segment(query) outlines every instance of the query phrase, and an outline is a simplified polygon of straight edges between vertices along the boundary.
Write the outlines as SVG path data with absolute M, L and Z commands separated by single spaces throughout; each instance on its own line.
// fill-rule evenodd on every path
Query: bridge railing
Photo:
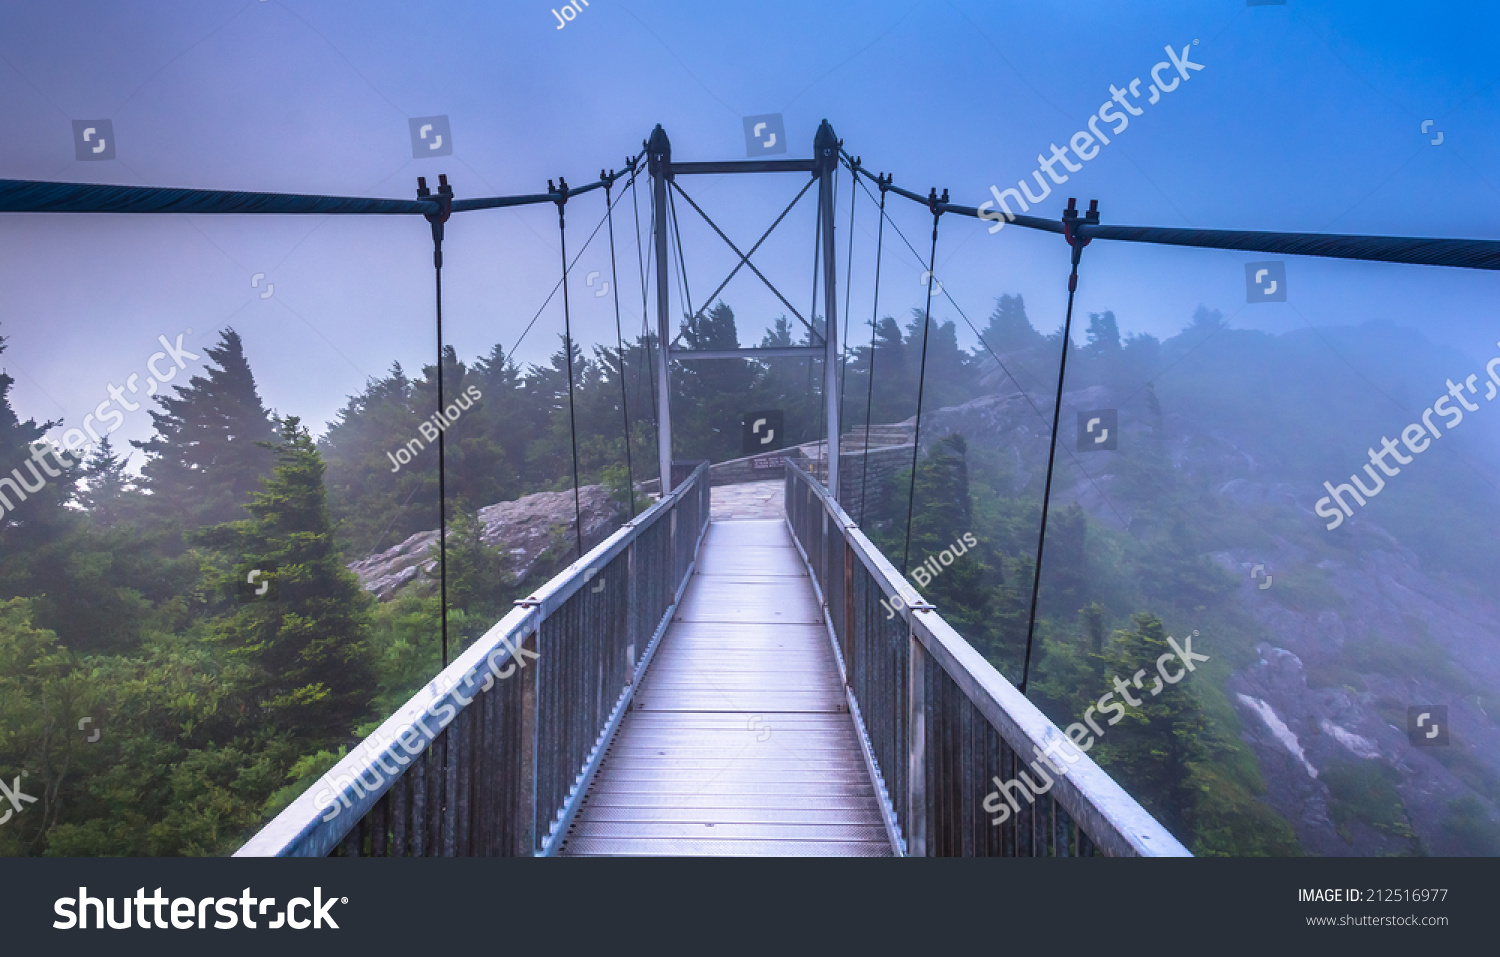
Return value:
M 524 856 L 554 853 L 688 581 L 711 513 L 707 463 L 696 468 L 671 492 L 523 601 L 242 847 L 235 856 Z
M 912 856 L 1186 856 L 1189 852 L 939 616 L 806 471 L 789 461 L 786 471 L 786 508 L 793 536 L 812 571 L 835 641 L 851 710 L 862 724 L 869 758 L 885 797 L 886 820 L 894 841 Z M 1039 795 L 1017 782 L 1000 794 L 999 784 L 1019 781 L 1021 773 L 1043 790 Z M 1047 754 L 1066 774 L 1033 768 Z

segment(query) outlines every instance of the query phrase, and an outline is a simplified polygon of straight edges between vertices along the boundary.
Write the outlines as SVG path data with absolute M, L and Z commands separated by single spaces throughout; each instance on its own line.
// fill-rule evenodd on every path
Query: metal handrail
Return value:
M 939 781 L 933 786 L 948 796 L 972 801 L 977 787 L 988 788 L 984 773 L 946 761 L 941 769 L 930 768 L 925 747 L 934 723 L 945 719 L 927 698 L 935 676 L 923 672 L 934 665 L 1013 754 L 1026 756 L 1070 743 L 1065 734 L 949 625 L 884 556 L 816 479 L 790 459 L 786 469 L 788 523 L 820 589 L 851 697 L 868 743 L 873 744 L 871 727 L 881 724 L 873 737 L 890 739 L 887 748 L 873 747 L 871 757 L 886 788 L 887 811 L 909 856 L 941 852 L 939 836 L 925 833 L 933 799 L 926 789 L 929 779 L 947 772 L 967 786 L 968 794 L 954 781 Z M 1048 797 L 1062 808 L 1094 848 L 1109 856 L 1190 856 L 1190 852 L 1112 778 L 1074 746 L 1069 750 L 1076 760 L 1055 780 Z M 904 621 L 911 647 L 884 664 L 877 683 L 856 680 L 857 659 L 866 653 L 855 647 L 860 602 L 871 606 L 878 597 L 900 597 L 901 603 L 888 601 Z M 984 835 L 984 811 L 966 806 L 961 809 L 962 822 L 943 821 L 948 830 Z M 950 834 L 948 844 L 975 853 L 983 841 Z M 798 491 L 820 505 L 816 515 L 806 515 Z M 972 753 L 988 768 L 1004 764 L 977 750 Z M 957 728 L 936 728 L 937 733 L 958 736 Z M 983 737 L 964 722 L 963 735 Z M 1042 844 L 1056 849 L 1056 821 L 1053 837 Z M 879 714 L 881 705 L 904 714 Z M 855 562 L 865 581 L 855 582 Z M 886 766 L 880 767 L 880 751 L 886 750 Z
M 704 462 L 678 486 L 526 598 L 380 725 L 376 730 L 241 847 L 234 856 L 327 856 L 343 845 L 346 854 L 380 854 L 399 844 L 417 855 L 467 853 L 549 854 L 583 792 L 605 742 L 613 732 L 684 590 L 710 518 L 708 468 Z M 581 708 L 554 707 L 543 715 L 537 677 L 546 647 L 537 648 L 543 626 L 558 615 L 564 627 L 582 628 L 582 614 L 559 614 L 595 578 L 608 577 L 627 595 L 619 614 L 600 628 L 632 633 L 613 638 L 631 660 L 622 689 L 606 689 L 613 704 L 599 727 L 573 729 L 593 736 L 594 745 L 580 766 L 563 769 L 571 781 L 557 807 L 537 808 L 539 735 L 547 722 L 574 723 Z M 670 582 L 642 582 L 633 547 L 651 533 L 665 536 Z M 390 824 L 390 792 L 399 783 L 412 790 L 410 775 L 446 775 L 446 799 L 427 811 L 423 780 L 401 810 L 400 824 Z M 509 820 L 478 820 L 467 804 L 492 780 L 522 794 L 509 794 Z M 503 767 L 461 768 L 466 755 L 492 762 L 507 745 L 512 753 Z M 666 602 L 663 611 L 634 626 L 644 606 Z M 454 841 L 458 830 L 483 832 L 486 840 Z M 685 509 L 698 526 L 679 529 L 678 514 Z M 400 838 L 405 831 L 422 831 L 409 843 Z M 375 826 L 368 821 L 372 811 L 384 809 Z M 527 671 L 527 658 L 539 660 Z M 447 761 L 450 747 L 458 758 Z

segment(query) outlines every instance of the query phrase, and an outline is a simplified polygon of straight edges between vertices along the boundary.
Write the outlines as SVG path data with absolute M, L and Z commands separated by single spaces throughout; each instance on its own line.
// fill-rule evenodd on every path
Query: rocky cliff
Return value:
M 482 525 L 481 540 L 507 557 L 507 568 L 517 583 L 539 584 L 577 555 L 571 546 L 575 532 L 575 504 L 572 490 L 556 492 L 543 492 L 481 508 L 477 514 Z M 435 530 L 416 533 L 392 548 L 349 565 L 364 587 L 384 601 L 407 589 L 424 595 L 437 587 L 438 562 L 435 552 L 439 532 Z M 613 499 L 602 485 L 591 485 L 579 489 L 586 549 L 607 537 L 624 520 L 626 509 Z M 561 557 L 548 558 L 561 550 Z

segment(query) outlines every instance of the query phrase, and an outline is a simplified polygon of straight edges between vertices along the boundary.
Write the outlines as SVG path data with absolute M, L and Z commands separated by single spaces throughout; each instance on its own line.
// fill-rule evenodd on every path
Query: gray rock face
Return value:
M 542 560 L 551 546 L 559 540 L 570 547 L 575 533 L 575 508 L 573 492 L 543 492 L 481 508 L 478 515 L 483 527 L 480 538 L 485 545 L 499 549 L 507 559 L 507 567 L 518 583 L 537 573 Z M 437 587 L 438 562 L 435 553 L 439 533 L 434 530 L 416 533 L 392 548 L 349 565 L 365 589 L 386 601 L 408 587 L 423 595 Z M 625 518 L 625 508 L 611 499 L 604 486 L 594 485 L 579 489 L 585 548 L 590 548 L 613 532 Z M 567 559 L 574 557 L 574 550 L 567 548 Z

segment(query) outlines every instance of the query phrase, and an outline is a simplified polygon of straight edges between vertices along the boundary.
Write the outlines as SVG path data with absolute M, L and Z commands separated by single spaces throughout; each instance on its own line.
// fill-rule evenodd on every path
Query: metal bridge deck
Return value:
M 560 853 L 570 856 L 890 856 L 891 848 L 872 781 L 850 716 L 820 607 L 783 519 L 718 520 L 743 508 L 722 510 L 718 503 L 700 554 L 698 567 L 570 828 Z

